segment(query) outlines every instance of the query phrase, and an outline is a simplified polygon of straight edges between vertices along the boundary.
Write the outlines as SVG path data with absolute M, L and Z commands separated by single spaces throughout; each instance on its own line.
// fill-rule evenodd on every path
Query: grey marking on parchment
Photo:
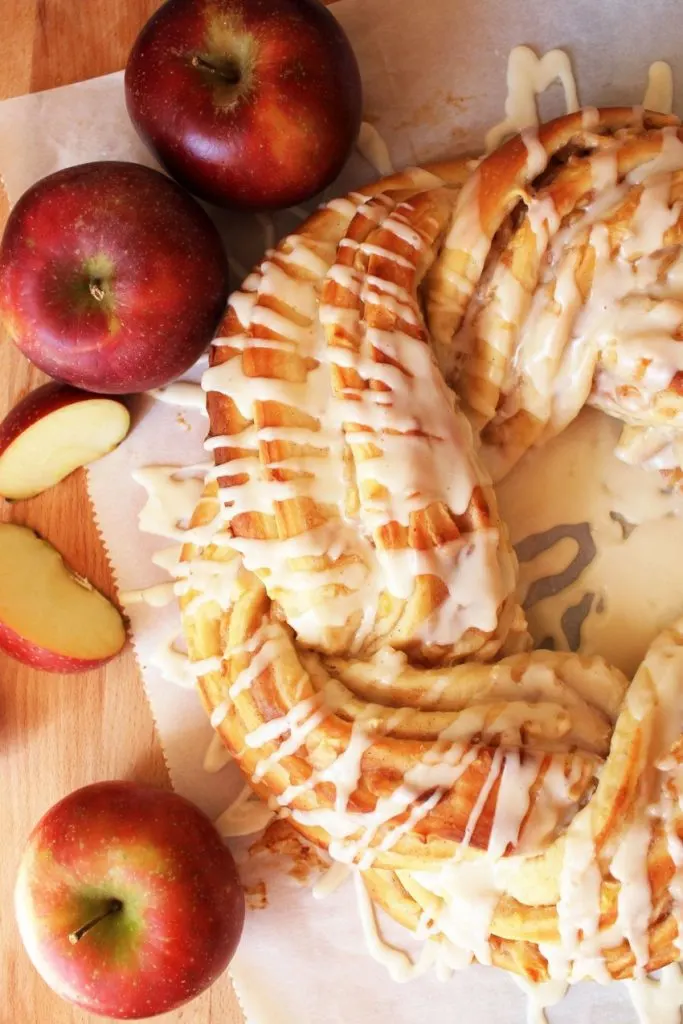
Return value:
M 560 524 L 548 530 L 527 537 L 514 547 L 520 562 L 529 562 L 567 537 L 575 541 L 578 550 L 573 560 L 562 572 L 534 581 L 529 590 L 523 607 L 528 610 L 545 598 L 555 596 L 574 583 L 595 558 L 597 551 L 588 522 L 574 524 Z M 594 592 L 586 592 L 575 605 L 567 609 L 561 619 L 560 625 L 570 650 L 579 650 L 582 626 L 592 607 L 596 596 Z M 556 649 L 553 637 L 545 637 L 537 647 L 541 649 Z M 616 519 L 617 514 L 612 515 L 621 525 L 625 540 L 628 535 L 627 528 L 633 526 L 625 520 Z M 599 598 L 596 610 L 601 610 L 604 602 Z
M 638 524 L 635 524 L 629 521 L 621 514 L 612 510 L 609 514 L 611 519 L 620 525 L 623 540 L 627 540 Z
M 575 582 L 596 556 L 596 547 L 588 522 L 574 524 L 560 524 L 546 531 L 529 536 L 514 546 L 519 562 L 528 562 L 564 539 L 568 537 L 575 541 L 577 548 L 577 553 L 569 565 L 561 572 L 535 581 L 530 588 L 524 603 L 525 609 L 529 609 L 545 598 L 554 596 Z
M 561 619 L 561 626 L 570 650 L 577 651 L 580 646 L 582 626 L 591 609 L 595 596 L 593 592 L 586 592 L 577 604 L 567 609 Z

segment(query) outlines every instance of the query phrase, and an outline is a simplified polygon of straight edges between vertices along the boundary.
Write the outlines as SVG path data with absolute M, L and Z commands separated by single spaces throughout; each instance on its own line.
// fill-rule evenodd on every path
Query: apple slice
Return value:
M 122 618 L 114 606 L 87 581 L 74 574 L 66 565 L 57 550 L 29 529 L 15 524 L 3 523 L 0 527 L 0 648 L 21 662 L 50 671 L 61 672 L 81 671 L 101 665 L 119 652 L 124 644 L 126 636 Z
M 0 424 L 0 495 L 11 500 L 30 498 L 55 485 L 76 469 L 98 459 L 118 445 L 127 434 L 130 426 L 130 414 L 121 400 L 85 392 L 61 383 L 50 382 L 31 392 L 14 407 Z

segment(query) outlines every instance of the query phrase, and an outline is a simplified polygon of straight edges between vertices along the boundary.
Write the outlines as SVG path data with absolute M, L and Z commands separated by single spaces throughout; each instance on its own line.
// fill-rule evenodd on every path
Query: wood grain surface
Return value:
M 71 1007 L 52 993 L 35 972 L 21 946 L 12 911 L 12 892 L 17 866 L 26 837 L 38 818 L 57 800 L 77 787 L 102 779 L 125 778 L 169 786 L 161 750 L 130 648 L 105 669 L 72 676 L 53 675 L 28 669 L 0 654 L 0 826 L 3 840 L 0 879 L 0 1024 L 81 1024 L 103 1020 Z M 0 0 L 0 99 L 96 76 L 121 68 L 137 32 L 158 4 L 157 0 Z M 0 519 L 30 525 L 55 544 L 77 571 L 110 596 L 114 590 L 103 549 L 94 527 L 81 471 L 37 499 L 10 505 L 0 500 Z M 226 974 L 205 994 L 181 1010 L 154 1019 L 160 1022 L 191 1024 L 236 1024 L 243 1019 Z M 7 341 L 0 343 L 0 416 L 43 379 Z

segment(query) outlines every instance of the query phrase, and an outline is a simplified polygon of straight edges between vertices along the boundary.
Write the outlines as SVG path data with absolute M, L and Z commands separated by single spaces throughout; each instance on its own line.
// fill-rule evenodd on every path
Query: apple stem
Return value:
M 69 941 L 72 945 L 76 945 L 84 935 L 88 933 L 92 928 L 103 920 L 115 913 L 120 912 L 123 908 L 123 904 L 121 900 L 112 897 L 104 911 L 89 921 L 73 932 L 68 935 Z
M 237 62 L 229 59 L 216 64 L 198 55 L 194 55 L 191 59 L 192 65 L 203 69 L 223 79 L 230 85 L 235 85 L 239 83 L 241 79 L 241 74 Z
M 99 281 L 91 281 L 89 284 L 89 291 L 92 296 L 96 301 L 100 302 L 105 298 L 105 293 Z

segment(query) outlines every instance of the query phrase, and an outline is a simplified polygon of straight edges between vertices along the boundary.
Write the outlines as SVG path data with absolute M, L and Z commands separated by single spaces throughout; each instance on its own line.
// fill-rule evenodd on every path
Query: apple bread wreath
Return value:
M 680 810 L 683 686 L 683 622 L 659 637 L 632 683 L 598 656 L 530 650 L 523 612 L 515 599 L 516 563 L 490 480 L 508 471 L 525 451 L 564 428 L 588 401 L 626 423 L 625 449 L 644 463 L 675 437 L 683 411 L 683 256 L 683 143 L 674 118 L 629 109 L 584 110 L 513 138 L 487 158 L 406 171 L 324 206 L 266 257 L 231 299 L 204 378 L 215 464 L 193 521 L 195 543 L 184 548 L 189 573 L 183 604 L 184 627 L 203 702 L 215 727 L 256 792 L 336 861 L 354 866 L 364 894 L 426 939 L 427 957 L 448 968 L 476 959 L 506 967 L 532 980 L 634 977 L 678 959 L 683 890 L 683 816 Z

